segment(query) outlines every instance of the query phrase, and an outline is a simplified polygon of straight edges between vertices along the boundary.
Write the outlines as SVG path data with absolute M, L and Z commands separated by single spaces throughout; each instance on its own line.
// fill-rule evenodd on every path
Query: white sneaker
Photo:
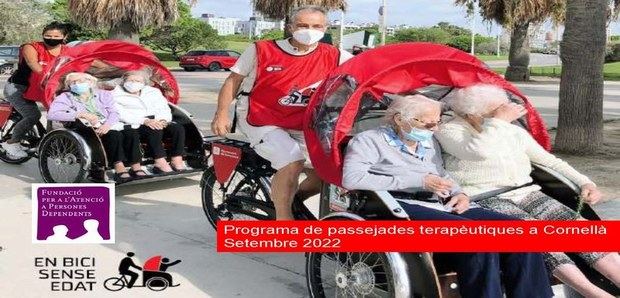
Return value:
M 23 149 L 23 148 L 19 143 L 15 143 L 11 144 L 4 142 L 5 143 L 0 143 L 0 147 L 1 147 L 5 150 L 7 155 L 12 158 L 18 159 L 27 157 L 28 155 Z

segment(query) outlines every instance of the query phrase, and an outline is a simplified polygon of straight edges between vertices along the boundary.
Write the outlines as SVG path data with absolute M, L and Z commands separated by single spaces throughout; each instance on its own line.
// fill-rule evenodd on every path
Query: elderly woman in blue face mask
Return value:
M 441 105 L 437 102 L 420 95 L 413 96 L 395 96 L 386 113 L 386 125 L 360 133 L 354 137 L 348 145 L 343 168 L 343 186 L 348 189 L 361 190 L 391 191 L 403 208 L 413 220 L 511 220 L 515 218 L 474 206 L 470 207 L 468 196 L 464 194 L 458 184 L 452 181 L 443 167 L 440 148 L 433 137 L 440 119 Z M 507 297 L 553 297 L 541 254 L 517 253 L 500 254 L 494 253 L 442 253 L 433 256 L 441 262 L 457 272 L 461 297 L 503 297 L 502 282 L 506 287 Z
M 52 103 L 48 112 L 47 118 L 52 121 L 71 122 L 81 119 L 91 125 L 102 141 L 109 163 L 115 168 L 115 181 L 120 182 L 125 182 L 131 179 L 131 175 L 127 170 L 124 162 L 129 162 L 131 166 L 131 171 L 141 170 L 140 162 L 142 158 L 139 149 L 139 136 L 135 130 L 123 130 L 119 122 L 119 114 L 116 108 L 111 92 L 103 90 L 97 88 L 97 78 L 85 73 L 70 73 L 65 77 L 64 86 L 66 91 L 57 96 Z
M 185 138 L 185 131 L 182 125 L 172 122 L 172 114 L 167 100 L 159 89 L 149 86 L 150 76 L 147 71 L 129 71 L 124 74 L 120 85 L 113 90 L 113 94 L 119 114 L 120 120 L 127 127 L 137 129 L 141 137 L 147 140 L 148 153 L 154 160 L 153 173 L 159 174 L 185 170 L 185 165 L 183 161 Z M 166 160 L 166 153 L 163 147 L 162 142 L 164 135 L 169 135 L 172 139 L 170 152 L 171 160 L 169 165 Z

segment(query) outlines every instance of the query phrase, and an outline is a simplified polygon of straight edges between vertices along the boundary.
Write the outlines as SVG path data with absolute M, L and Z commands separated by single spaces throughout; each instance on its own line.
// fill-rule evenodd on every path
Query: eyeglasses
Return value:
M 421 123 L 424 128 L 428 129 L 432 129 L 439 126 L 441 124 L 441 120 L 440 120 L 436 122 L 425 122 L 416 118 L 411 118 L 411 119 L 420 123 Z

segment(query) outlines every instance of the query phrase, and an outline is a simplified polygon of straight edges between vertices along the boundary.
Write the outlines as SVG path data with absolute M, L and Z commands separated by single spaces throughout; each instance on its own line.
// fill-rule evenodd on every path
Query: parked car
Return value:
M 182 56 L 180 60 L 179 66 L 183 68 L 186 71 L 194 71 L 197 69 L 206 69 L 210 71 L 218 71 L 222 69 L 228 70 L 230 68 L 236 63 L 240 55 L 238 52 L 230 50 L 193 50 Z
M 0 46 L 0 75 L 9 75 L 13 73 L 17 67 L 18 60 L 19 54 L 19 46 Z

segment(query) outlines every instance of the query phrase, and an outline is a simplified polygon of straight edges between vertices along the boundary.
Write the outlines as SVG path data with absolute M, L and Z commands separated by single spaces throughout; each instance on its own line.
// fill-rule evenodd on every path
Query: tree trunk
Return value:
M 555 151 L 580 154 L 593 153 L 601 146 L 603 139 L 603 67 L 605 52 L 606 32 L 605 28 L 607 0 L 567 0 L 565 29 L 561 46 L 560 56 L 562 61 L 562 71 L 561 75 L 558 128 L 555 144 Z
M 530 52 L 528 32 L 529 22 L 522 24 L 515 24 L 512 30 L 509 54 L 509 65 L 505 74 L 505 78 L 510 81 L 529 81 L 529 56 Z
M 130 22 L 119 22 L 109 30 L 108 37 L 109 39 L 116 40 L 131 41 L 129 42 L 139 43 L 139 30 L 133 26 Z

